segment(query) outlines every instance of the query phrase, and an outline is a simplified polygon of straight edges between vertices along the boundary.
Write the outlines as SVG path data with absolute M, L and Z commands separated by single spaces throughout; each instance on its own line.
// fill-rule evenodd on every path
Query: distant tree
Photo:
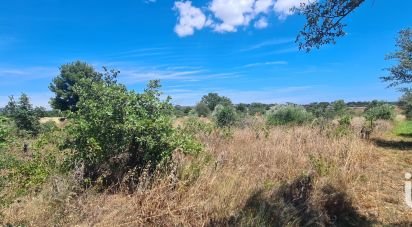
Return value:
M 347 33 L 343 30 L 346 25 L 342 20 L 346 17 L 362 4 L 366 0 L 319 0 L 317 1 L 310 1 L 306 4 L 301 4 L 301 6 L 295 10 L 302 14 L 306 17 L 306 23 L 303 28 L 299 33 L 295 41 L 299 44 L 299 49 L 309 51 L 315 48 L 320 48 L 320 46 L 327 44 L 333 44 L 336 42 L 336 38 L 344 36 Z
M 199 102 L 195 107 L 195 110 L 198 116 L 201 117 L 205 117 L 209 116 L 209 115 L 211 111 L 208 106 L 208 105 L 203 102 Z
M 391 87 L 402 85 L 407 85 L 412 83 L 412 29 L 410 28 L 399 31 L 399 36 L 396 41 L 396 47 L 398 48 L 395 52 L 388 55 L 386 57 L 387 60 L 396 60 L 399 64 L 386 69 L 390 74 L 390 75 L 382 77 L 383 81 L 391 83 L 388 85 Z M 408 90 L 411 88 L 400 88 L 403 90 Z
M 364 115 L 367 120 L 372 122 L 372 121 L 381 119 L 382 120 L 391 120 L 394 118 L 395 114 L 394 106 L 381 102 L 374 100 L 376 101 L 372 102 L 370 106 L 365 110 Z
M 248 105 L 243 103 L 240 103 L 235 106 L 235 107 L 238 112 L 245 114 L 248 112 Z
M 15 102 L 14 96 L 9 96 L 9 100 L 6 106 L 4 107 L 3 112 L 6 116 L 11 116 L 16 113 L 17 105 L 16 100 Z
M 50 103 L 53 108 L 63 111 L 69 110 L 70 111 L 76 111 L 77 109 L 76 105 L 79 99 L 78 94 L 76 94 L 74 90 L 74 86 L 78 84 L 82 79 L 92 79 L 89 81 L 98 81 L 102 80 L 102 75 L 96 72 L 93 67 L 83 62 L 78 61 L 71 63 L 62 65 L 60 68 L 60 74 L 56 77 L 53 80 L 49 87 L 52 92 L 55 93 L 55 97 L 51 99 Z
M 215 122 L 218 127 L 228 127 L 233 126 L 237 119 L 236 109 L 235 111 L 234 107 L 229 105 L 225 106 L 221 104 L 218 104 L 215 108 L 212 115 Z
M 48 116 L 48 114 L 47 110 L 43 107 L 35 107 L 34 110 L 35 115 L 40 118 Z
M 332 111 L 331 115 L 334 116 L 342 117 L 342 116 L 346 115 L 347 111 L 347 107 L 344 101 L 345 100 L 339 100 L 332 102 L 330 106 L 331 106 L 330 112 L 331 111 Z
M 30 101 L 27 95 L 23 93 L 19 98 L 17 103 L 12 96 L 11 96 L 9 101 L 5 108 L 7 111 L 7 116 L 13 119 L 18 129 L 26 132 L 32 135 L 36 135 L 39 131 L 39 118 L 36 114 Z
M 210 93 L 202 97 L 201 102 L 202 103 L 206 104 L 211 111 L 213 111 L 216 106 L 220 104 L 224 106 L 231 105 L 232 105 L 232 103 L 230 99 L 224 96 L 220 96 L 216 93 Z
M 189 113 L 192 108 L 187 106 L 183 106 L 178 105 L 174 106 L 174 113 L 177 117 L 181 117 L 189 115 Z
M 257 114 L 264 114 L 270 107 L 270 105 L 261 103 L 251 103 L 249 109 L 249 113 L 251 116 L 255 116 Z
M 324 118 L 326 119 L 331 117 L 329 109 L 330 103 L 326 102 L 321 102 L 319 103 L 313 103 L 309 104 L 306 108 L 307 111 L 311 113 L 317 118 Z
M 289 124 L 294 125 L 298 125 L 303 124 L 313 119 L 313 115 L 311 113 L 307 112 L 305 108 L 298 105 L 288 104 L 286 105 L 277 105 L 270 108 L 266 113 L 266 120 L 268 125 L 287 125 Z

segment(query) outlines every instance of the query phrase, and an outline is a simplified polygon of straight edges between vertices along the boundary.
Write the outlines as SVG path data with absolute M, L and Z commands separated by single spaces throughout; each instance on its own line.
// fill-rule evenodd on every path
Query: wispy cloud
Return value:
M 238 50 L 241 52 L 251 51 L 263 48 L 263 47 L 281 45 L 294 43 L 294 39 L 292 38 L 285 38 L 283 39 L 276 39 L 264 41 L 251 46 L 247 48 L 242 49 Z
M 120 81 L 126 84 L 131 85 L 137 83 L 155 79 L 159 79 L 165 81 L 181 81 L 192 82 L 209 80 L 228 79 L 240 77 L 243 74 L 240 72 L 230 72 L 216 73 L 207 69 L 201 67 L 183 66 L 144 66 L 124 65 L 118 68 L 121 72 L 119 77 Z
M 40 79 L 47 78 L 51 78 L 56 75 L 57 75 L 59 69 L 56 67 L 0 67 L 0 78 L 4 83 L 9 82 L 15 82 L 17 83 L 23 81 L 27 81 Z
M 285 65 L 289 63 L 286 61 L 271 61 L 269 62 L 262 62 L 247 64 L 242 66 L 242 67 L 247 68 L 260 66 L 275 65 Z

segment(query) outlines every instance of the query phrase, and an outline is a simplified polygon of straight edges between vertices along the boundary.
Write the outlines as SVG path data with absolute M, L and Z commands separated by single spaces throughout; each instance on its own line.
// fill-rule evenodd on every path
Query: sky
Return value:
M 299 50 L 294 41 L 305 20 L 301 15 L 295 15 L 288 9 L 308 0 L 195 0 L 191 1 L 155 0 L 4 0 L 0 6 L 0 106 L 6 105 L 9 95 L 19 96 L 23 92 L 29 95 L 34 105 L 49 107 L 48 101 L 53 94 L 47 89 L 52 79 L 58 74 L 60 65 L 78 60 L 85 61 L 99 70 L 104 66 L 120 70 L 119 80 L 130 88 L 141 92 L 149 80 L 160 79 L 163 93 L 171 96 L 173 104 L 194 105 L 205 93 L 214 92 L 230 97 L 234 103 L 244 102 L 282 103 L 289 102 L 301 104 L 342 99 L 346 101 L 364 101 L 376 99 L 391 101 L 397 100 L 401 94 L 393 88 L 389 88 L 378 78 L 387 74 L 383 69 L 397 63 L 385 60 L 385 55 L 395 50 L 395 41 L 398 31 L 412 25 L 412 0 L 368 0 L 359 8 L 345 19 L 347 36 L 338 39 L 336 45 L 328 45 L 308 53 Z

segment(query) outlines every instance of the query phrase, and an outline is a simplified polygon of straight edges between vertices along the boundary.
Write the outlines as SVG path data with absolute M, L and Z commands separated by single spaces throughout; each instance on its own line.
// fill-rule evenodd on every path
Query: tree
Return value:
M 19 98 L 18 103 L 14 100 L 13 96 L 9 97 L 10 99 L 8 103 L 5 108 L 7 116 L 13 119 L 18 129 L 26 132 L 32 135 L 36 135 L 39 131 L 40 126 L 39 122 L 39 118 L 36 114 L 30 101 L 27 95 L 23 93 Z
M 267 124 L 272 125 L 288 125 L 286 124 L 298 125 L 303 124 L 313 119 L 313 115 L 311 113 L 307 112 L 305 108 L 301 106 L 290 104 L 286 104 L 288 105 L 277 105 L 272 107 L 266 112 L 266 116 Z
M 228 127 L 233 126 L 237 119 L 236 111 L 234 107 L 232 106 L 225 106 L 221 104 L 218 104 L 215 108 L 212 115 L 215 122 L 218 127 Z
M 43 107 L 35 107 L 34 110 L 35 115 L 40 118 L 45 117 L 48 115 L 47 110 Z
M 96 72 L 93 67 L 83 62 L 77 61 L 75 62 L 63 65 L 60 68 L 60 74 L 56 77 L 53 80 L 49 87 L 52 92 L 55 93 L 55 97 L 51 99 L 50 103 L 53 108 L 63 111 L 69 110 L 70 111 L 76 111 L 77 109 L 76 105 L 79 99 L 78 95 L 74 90 L 74 86 L 78 84 L 83 78 L 90 79 L 90 82 L 98 81 L 102 80 L 102 75 Z
M 398 64 L 385 70 L 389 71 L 390 75 L 382 77 L 383 81 L 391 83 L 388 86 L 391 87 L 402 85 L 407 85 L 412 83 L 412 29 L 409 28 L 399 31 L 399 36 L 396 41 L 397 51 L 386 56 L 386 60 L 397 60 Z M 401 90 L 407 90 L 411 88 L 404 88 Z
M 300 8 L 294 9 L 306 17 L 306 23 L 303 28 L 299 33 L 296 39 L 300 49 L 308 52 L 314 48 L 319 49 L 321 45 L 329 44 L 333 44 L 336 42 L 336 38 L 344 36 L 346 34 L 343 29 L 347 25 L 343 23 L 343 19 L 346 17 L 362 4 L 366 0 L 320 0 L 318 1 L 310 1 L 306 4 L 302 3 Z
M 211 112 L 209 108 L 205 103 L 201 102 L 199 102 L 195 107 L 196 112 L 199 117 L 204 116 L 202 117 L 206 117 L 209 116 L 210 112 Z
M 190 136 L 181 134 L 172 124 L 172 116 L 173 108 L 168 99 L 161 100 L 160 86 L 159 81 L 151 81 L 143 93 L 139 94 L 128 90 L 125 86 L 110 79 L 94 82 L 89 78 L 85 78 L 80 85 L 75 85 L 73 90 L 78 96 L 77 111 L 71 114 L 71 122 L 67 129 L 69 136 L 67 147 L 71 149 L 73 155 L 69 160 L 69 166 L 73 167 L 78 163 L 82 163 L 85 168 L 84 176 L 93 181 L 102 180 L 103 187 L 118 183 L 122 180 L 125 174 L 137 174 L 144 168 L 150 165 L 150 170 L 154 169 L 160 162 L 169 158 L 173 150 L 179 148 L 185 152 L 194 152 L 199 151 L 200 147 Z
M 333 102 L 332 102 L 330 106 L 331 107 L 330 112 L 331 110 L 331 116 L 334 117 L 336 116 L 341 117 L 347 114 L 347 108 L 345 103 L 344 100 L 337 100 Z
M 202 103 L 206 104 L 211 111 L 213 111 L 216 106 L 220 104 L 225 106 L 230 105 L 232 105 L 232 103 L 230 99 L 224 96 L 220 96 L 216 93 L 210 93 L 202 97 L 201 102 Z
M 365 118 L 369 121 L 372 122 L 379 119 L 384 120 L 391 120 L 394 118 L 395 114 L 394 106 L 381 102 L 374 100 L 367 108 L 364 113 Z

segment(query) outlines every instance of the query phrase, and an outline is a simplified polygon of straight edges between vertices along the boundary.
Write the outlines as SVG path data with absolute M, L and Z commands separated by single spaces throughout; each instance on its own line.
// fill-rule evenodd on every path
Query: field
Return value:
M 92 189 L 79 194 L 70 175 L 52 176 L 37 192 L 33 192 L 15 201 L 8 207 L 2 210 L 4 216 L 3 223 L 10 223 L 37 226 L 66 225 L 93 226 L 271 226 L 299 226 L 309 223 L 315 225 L 332 225 L 338 223 L 342 226 L 377 225 L 410 225 L 412 221 L 412 209 L 406 206 L 404 199 L 404 174 L 409 170 L 412 163 L 412 139 L 405 135 L 411 122 L 398 122 L 395 128 L 390 122 L 380 121 L 370 141 L 361 139 L 357 133 L 359 129 L 355 119 L 352 123 L 352 133 L 337 136 L 335 127 L 301 126 L 279 126 L 266 130 L 262 128 L 259 119 L 254 119 L 246 126 L 225 134 L 220 131 L 207 132 L 201 128 L 192 127 L 191 129 L 205 146 L 205 152 L 198 155 L 184 155 L 178 151 L 174 153 L 175 167 L 171 174 L 158 173 L 152 176 L 145 175 L 141 176 L 139 189 L 131 195 L 127 190 L 114 193 L 110 192 L 102 193 Z M 178 124 L 184 124 L 185 119 L 180 119 Z

